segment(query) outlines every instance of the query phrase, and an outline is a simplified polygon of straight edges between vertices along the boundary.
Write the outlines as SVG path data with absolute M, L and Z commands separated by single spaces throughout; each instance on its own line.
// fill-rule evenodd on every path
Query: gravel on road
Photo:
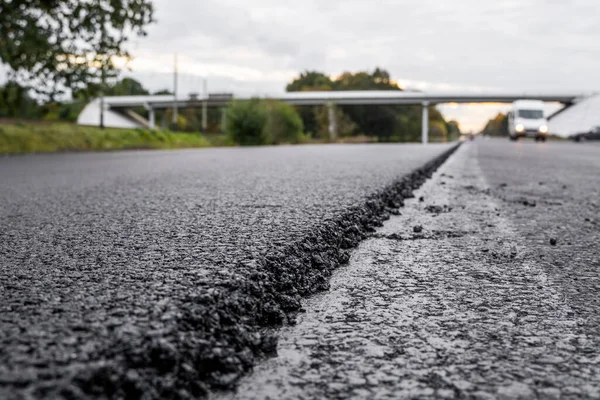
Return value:
M 349 250 L 387 218 L 454 149 L 454 144 L 430 145 L 306 146 L 240 149 L 214 149 L 187 151 L 41 155 L 0 158 L 0 398 L 192 398 L 205 396 L 210 388 L 229 388 L 261 357 L 275 352 L 276 338 L 268 328 L 293 323 L 302 297 L 327 288 L 332 270 L 349 260 Z

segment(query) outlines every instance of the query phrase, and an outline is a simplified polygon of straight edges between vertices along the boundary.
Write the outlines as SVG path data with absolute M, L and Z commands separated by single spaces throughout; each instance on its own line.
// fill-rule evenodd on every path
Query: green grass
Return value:
M 39 153 L 75 151 L 101 151 L 135 149 L 170 149 L 195 148 L 232 145 L 223 135 L 203 135 L 191 133 L 179 133 L 167 131 L 154 131 L 142 129 L 123 129 L 88 127 L 65 123 L 22 123 L 0 124 L 0 154 Z

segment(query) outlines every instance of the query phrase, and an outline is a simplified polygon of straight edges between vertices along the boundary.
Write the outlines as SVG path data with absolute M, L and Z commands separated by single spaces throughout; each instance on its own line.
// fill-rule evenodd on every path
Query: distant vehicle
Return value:
M 512 103 L 512 108 L 508 114 L 508 131 L 510 140 L 517 140 L 521 137 L 534 137 L 536 141 L 546 141 L 548 130 L 548 122 L 544 115 L 543 102 L 535 100 L 518 100 Z
M 570 139 L 575 141 L 578 142 L 590 140 L 600 140 L 600 126 L 597 126 L 587 131 L 581 132 L 570 136 Z

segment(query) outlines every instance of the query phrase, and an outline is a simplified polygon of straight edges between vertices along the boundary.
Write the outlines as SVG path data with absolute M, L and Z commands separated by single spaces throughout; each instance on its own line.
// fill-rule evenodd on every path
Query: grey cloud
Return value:
M 210 89 L 250 94 L 283 91 L 287 82 L 303 70 L 317 70 L 331 74 L 384 67 L 395 78 L 402 81 L 429 82 L 431 87 L 482 88 L 532 92 L 575 91 L 588 92 L 600 90 L 600 28 L 598 0 L 504 0 L 492 1 L 470 0 L 193 0 L 155 0 L 157 24 L 150 26 L 148 37 L 132 40 L 129 49 L 150 67 L 128 73 L 153 90 L 172 87 L 172 76 L 164 72 L 171 68 L 173 53 L 177 53 L 190 64 L 179 80 L 182 93 L 199 90 L 203 73 L 208 75 Z M 6 75 L 0 64 L 0 82 Z
M 447 83 L 455 86 L 488 87 L 524 91 L 591 91 L 600 88 L 600 29 L 597 0 L 572 0 L 568 2 L 551 0 L 486 1 L 476 0 L 306 0 L 302 1 L 278 0 L 156 0 L 158 24 L 152 27 L 147 38 L 139 41 L 137 48 L 144 54 L 183 54 L 199 65 L 228 65 L 260 71 L 260 76 L 251 82 L 212 73 L 210 79 L 226 88 L 239 87 L 265 92 L 275 88 L 282 91 L 291 76 L 305 69 L 315 69 L 336 75 L 346 70 L 364 70 L 380 66 L 387 69 L 395 79 Z

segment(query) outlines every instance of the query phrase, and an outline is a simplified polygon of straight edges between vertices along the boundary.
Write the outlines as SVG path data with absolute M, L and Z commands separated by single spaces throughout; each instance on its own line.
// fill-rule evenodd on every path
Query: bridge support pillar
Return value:
M 329 139 L 332 141 L 336 139 L 337 137 L 337 127 L 335 103 L 333 102 L 329 102 L 327 103 L 328 113 L 328 121 Z
M 422 144 L 427 144 L 428 142 L 429 124 L 429 115 L 428 110 L 429 102 L 426 101 L 422 103 Z
M 149 114 L 149 128 L 151 129 L 155 129 L 155 112 L 153 108 L 149 108 L 148 110 Z
M 202 133 L 205 134 L 207 133 L 207 101 L 203 101 L 202 104 Z
M 225 106 L 221 108 L 221 124 L 220 129 L 221 127 L 221 133 L 225 134 L 227 131 L 227 107 Z

